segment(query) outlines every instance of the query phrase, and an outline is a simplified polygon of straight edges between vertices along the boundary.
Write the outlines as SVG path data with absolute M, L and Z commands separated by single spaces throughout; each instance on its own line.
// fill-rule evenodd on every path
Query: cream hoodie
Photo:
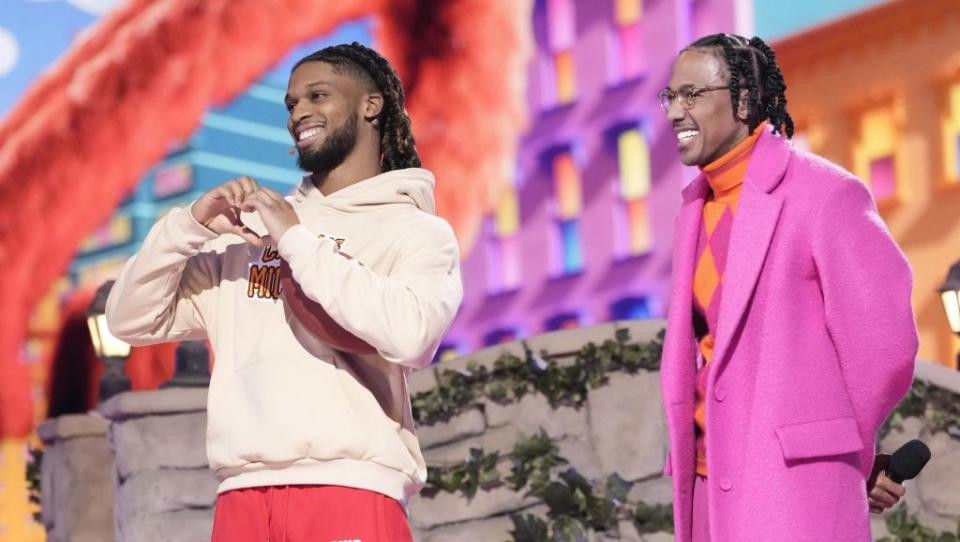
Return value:
M 222 479 L 218 492 L 245 487 L 294 484 L 330 484 L 373 490 L 403 502 L 423 486 L 426 470 L 413 425 L 406 380 L 412 368 L 428 366 L 463 297 L 457 245 L 450 225 L 434 215 L 433 175 L 422 168 L 387 172 L 325 196 L 306 178 L 291 201 L 302 223 L 289 229 L 277 245 L 258 249 L 234 235 L 218 236 L 194 220 L 188 209 L 174 209 L 152 228 L 139 252 L 125 264 L 107 302 L 107 320 L 114 335 L 135 345 L 209 337 L 216 359 L 208 396 L 207 453 L 211 469 Z M 294 278 L 308 297 L 322 305 L 336 322 L 377 349 L 378 354 L 361 356 L 337 352 L 307 331 L 291 313 L 279 291 L 280 258 L 289 264 Z M 243 215 L 244 223 L 259 233 L 266 233 L 257 215 Z

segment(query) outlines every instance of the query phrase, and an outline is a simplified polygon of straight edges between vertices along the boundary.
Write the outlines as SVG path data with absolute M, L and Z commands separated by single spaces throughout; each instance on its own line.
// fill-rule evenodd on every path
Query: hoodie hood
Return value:
M 418 168 L 409 168 L 386 172 L 371 178 L 356 183 L 325 196 L 320 191 L 312 182 L 310 175 L 304 176 L 295 195 L 296 201 L 305 205 L 318 204 L 329 206 L 340 211 L 349 213 L 369 211 L 373 208 L 391 204 L 403 204 L 412 205 L 424 212 L 435 215 L 434 189 L 435 181 L 433 174 L 429 170 Z

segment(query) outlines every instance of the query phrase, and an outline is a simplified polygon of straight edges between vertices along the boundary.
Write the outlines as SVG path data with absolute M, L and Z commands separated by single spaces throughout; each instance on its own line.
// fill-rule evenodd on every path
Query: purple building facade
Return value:
M 488 217 L 480 237 L 462 263 L 465 294 L 462 307 L 438 354 L 440 358 L 547 331 L 617 320 L 663 316 L 669 296 L 674 216 L 679 206 L 681 189 L 697 172 L 679 164 L 674 132 L 655 100 L 656 93 L 666 85 L 676 52 L 697 37 L 721 31 L 752 34 L 752 0 L 535 0 L 532 17 L 535 50 L 529 66 L 527 95 L 530 126 L 519 142 L 515 181 Z

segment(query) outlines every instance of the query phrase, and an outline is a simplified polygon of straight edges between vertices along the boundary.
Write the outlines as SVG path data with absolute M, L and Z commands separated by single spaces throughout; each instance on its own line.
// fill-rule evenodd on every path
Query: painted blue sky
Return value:
M 10 110 L 34 78 L 57 59 L 69 46 L 78 34 L 116 4 L 118 0 L 0 0 L 3 5 L 0 15 L 0 120 Z M 756 33 L 766 39 L 774 39 L 876 3 L 880 0 L 755 0 Z M 332 42 L 353 41 L 370 42 L 369 22 L 361 22 L 342 26 L 335 34 L 306 44 L 296 49 L 273 70 L 265 76 L 265 82 L 281 87 L 285 86 L 290 65 L 297 59 L 321 46 Z
M 3 6 L 0 10 L 0 120 L 11 109 L 33 79 L 60 57 L 82 30 L 92 24 L 118 0 L 0 0 Z M 340 26 L 333 34 L 307 42 L 295 48 L 269 72 L 264 77 L 263 82 L 285 88 L 290 68 L 295 61 L 315 50 L 331 43 L 359 41 L 368 44 L 372 41 L 369 21 L 361 20 Z
M 882 2 L 881 0 L 754 0 L 754 6 L 755 28 L 756 34 L 766 40 L 773 40 L 824 22 Z

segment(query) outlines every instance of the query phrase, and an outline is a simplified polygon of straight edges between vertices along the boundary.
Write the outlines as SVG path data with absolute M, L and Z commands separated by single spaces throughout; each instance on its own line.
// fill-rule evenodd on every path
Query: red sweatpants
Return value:
M 219 495 L 216 503 L 212 542 L 413 542 L 403 509 L 394 499 L 372 491 L 336 486 L 305 485 L 301 486 L 275 486 L 232 490 Z

